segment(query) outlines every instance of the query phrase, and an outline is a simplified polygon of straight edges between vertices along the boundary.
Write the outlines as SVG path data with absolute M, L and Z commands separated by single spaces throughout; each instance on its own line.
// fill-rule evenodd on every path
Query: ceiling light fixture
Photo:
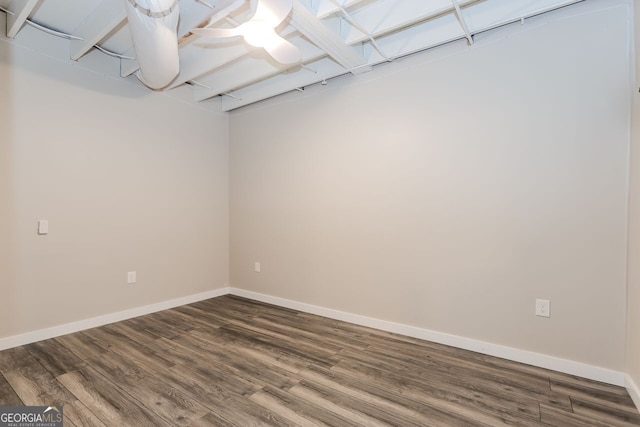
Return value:
M 292 9 L 293 0 L 259 0 L 253 17 L 239 26 L 232 28 L 201 28 L 192 30 L 193 33 L 203 37 L 216 39 L 242 36 L 249 45 L 265 49 L 275 60 L 283 64 L 290 64 L 300 62 L 301 58 L 300 50 L 294 45 L 277 34 L 275 28 L 282 23 Z

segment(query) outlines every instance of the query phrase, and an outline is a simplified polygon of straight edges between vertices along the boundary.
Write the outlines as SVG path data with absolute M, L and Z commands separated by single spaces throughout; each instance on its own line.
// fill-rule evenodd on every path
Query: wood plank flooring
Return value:
M 317 426 L 497 426 L 504 425 L 535 426 L 640 426 L 640 415 L 624 389 L 505 360 L 281 308 L 233 296 L 225 296 L 0 352 L 0 405 L 64 405 L 65 423 L 70 426 Z

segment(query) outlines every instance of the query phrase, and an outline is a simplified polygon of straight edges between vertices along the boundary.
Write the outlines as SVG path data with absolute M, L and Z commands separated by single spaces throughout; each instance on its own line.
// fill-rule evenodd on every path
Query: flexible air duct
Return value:
M 124 0 L 126 3 L 128 23 L 134 44 L 137 59 L 140 69 L 136 74 L 139 80 L 147 86 L 153 89 L 160 89 L 168 85 L 177 75 L 179 71 L 179 62 L 177 36 L 177 30 L 179 18 L 178 0 Z

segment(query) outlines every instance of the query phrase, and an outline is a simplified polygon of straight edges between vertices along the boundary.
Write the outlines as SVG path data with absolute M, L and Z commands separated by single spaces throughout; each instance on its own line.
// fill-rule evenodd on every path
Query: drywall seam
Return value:
M 234 295 L 329 318 L 434 342 L 531 365 L 610 384 L 620 386 L 625 386 L 625 374 L 618 371 L 542 354 L 444 333 L 349 313 L 254 292 L 231 287 L 229 293 Z

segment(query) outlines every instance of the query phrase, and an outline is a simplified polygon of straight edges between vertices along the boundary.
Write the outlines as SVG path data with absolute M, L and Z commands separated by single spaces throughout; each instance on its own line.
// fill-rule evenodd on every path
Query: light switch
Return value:
M 40 235 L 44 235 L 48 234 L 49 227 L 48 220 L 39 220 L 38 223 L 38 234 Z

